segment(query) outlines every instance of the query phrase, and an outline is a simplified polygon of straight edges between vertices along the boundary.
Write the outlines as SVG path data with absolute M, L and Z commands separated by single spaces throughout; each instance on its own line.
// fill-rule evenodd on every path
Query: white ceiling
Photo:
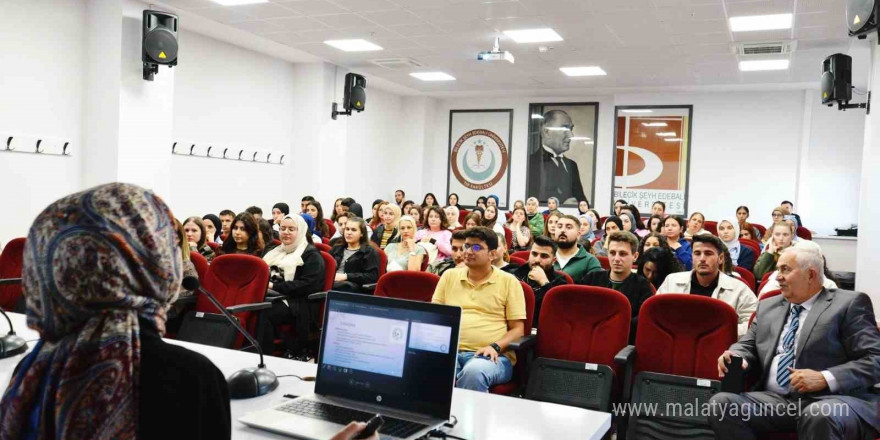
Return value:
M 850 46 L 845 23 L 845 2 L 841 0 L 370 0 L 273 0 L 264 4 L 224 7 L 207 0 L 160 0 L 168 5 L 275 41 L 369 76 L 381 78 L 424 93 L 500 90 L 544 90 L 582 88 L 628 88 L 818 82 L 823 58 L 834 53 L 846 53 Z M 740 73 L 733 45 L 744 42 L 762 42 L 797 40 L 789 71 Z M 771 14 L 794 13 L 794 26 L 791 30 L 730 33 L 727 19 L 732 16 Z M 442 70 L 458 78 L 456 82 L 424 83 L 407 75 L 415 69 L 395 70 L 375 66 L 370 59 L 408 57 L 425 66 L 420 71 Z M 552 27 L 565 41 L 550 43 L 517 44 L 503 35 L 502 30 Z M 322 43 L 327 39 L 364 38 L 385 48 L 381 52 L 345 53 Z M 477 53 L 491 48 L 495 37 L 501 37 L 501 47 L 514 53 L 517 63 L 476 61 Z M 572 78 L 560 73 L 559 66 L 600 65 L 608 76 Z M 550 50 L 540 54 L 538 46 L 551 46 Z

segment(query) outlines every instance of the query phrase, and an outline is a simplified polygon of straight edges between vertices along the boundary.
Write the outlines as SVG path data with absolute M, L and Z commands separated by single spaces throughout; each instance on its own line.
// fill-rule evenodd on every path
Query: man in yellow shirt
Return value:
M 493 385 L 507 382 L 511 379 L 516 358 L 514 353 L 505 351 L 510 343 L 524 335 L 526 312 L 524 294 L 519 281 L 510 274 L 494 267 L 491 263 L 498 249 L 498 238 L 490 228 L 477 227 L 466 230 L 464 249 L 466 267 L 447 270 L 438 284 L 432 299 L 433 303 L 457 306 L 462 308 L 459 350 L 456 366 L 456 387 L 485 392 Z

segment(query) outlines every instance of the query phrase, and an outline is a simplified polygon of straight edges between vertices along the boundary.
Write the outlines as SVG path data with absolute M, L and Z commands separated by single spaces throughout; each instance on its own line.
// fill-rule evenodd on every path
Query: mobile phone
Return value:
M 367 423 L 367 425 L 354 439 L 365 439 L 371 436 L 380 429 L 380 428 L 384 423 L 384 419 L 379 414 L 375 414 Z
M 722 379 L 721 386 L 723 392 L 738 393 L 743 392 L 744 380 L 744 372 L 742 366 L 743 358 L 735 355 L 731 355 L 730 361 L 727 365 L 728 371 Z

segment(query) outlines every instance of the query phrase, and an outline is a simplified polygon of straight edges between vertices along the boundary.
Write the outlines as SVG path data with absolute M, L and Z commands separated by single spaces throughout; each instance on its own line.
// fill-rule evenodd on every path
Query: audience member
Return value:
M 652 215 L 655 215 L 661 218 L 664 218 L 666 214 L 665 213 L 666 206 L 665 202 L 659 201 L 655 201 L 652 205 Z
M 510 381 L 516 359 L 515 353 L 506 351 L 509 344 L 524 335 L 526 312 L 524 295 L 522 287 L 515 277 L 491 266 L 491 255 L 497 248 L 497 235 L 488 228 L 477 227 L 465 231 L 465 268 L 448 270 L 442 276 L 432 299 L 434 303 L 457 306 L 462 308 L 462 319 L 459 338 L 459 350 L 455 374 L 457 387 L 483 392 L 487 392 L 491 386 Z
M 375 229 L 378 225 L 382 223 L 381 216 L 382 215 L 381 211 L 382 203 L 387 203 L 380 199 L 376 199 L 372 204 L 372 217 L 365 219 L 371 229 Z
M 337 198 L 334 203 L 333 211 L 331 215 L 330 220 L 335 224 L 337 221 L 338 216 L 347 211 L 346 210 L 342 203 L 343 198 Z
M 521 208 L 525 209 L 525 203 L 521 200 L 516 200 L 513 205 L 514 210 L 515 209 L 517 208 Z
M 658 290 L 658 294 L 681 293 L 699 295 L 721 300 L 733 307 L 738 316 L 738 336 L 744 335 L 748 327 L 748 322 L 752 313 L 757 309 L 757 298 L 747 285 L 721 272 L 722 256 L 724 245 L 720 239 L 710 234 L 698 234 L 693 237 L 693 255 L 694 271 L 676 273 L 668 275 Z
M 447 206 L 454 206 L 460 210 L 462 209 L 460 205 L 459 204 L 459 198 L 457 194 L 455 193 L 450 193 L 447 200 Z
M 603 228 L 603 239 L 601 239 L 594 244 L 592 248 L 592 253 L 598 256 L 607 256 L 607 240 L 610 234 L 610 233 L 623 230 L 623 223 L 621 218 L 617 216 L 611 216 L 606 219 Z
M 648 224 L 648 228 L 650 232 L 662 233 L 663 217 L 654 213 L 649 219 Z
M 269 222 L 265 219 L 260 219 L 258 222 L 258 226 L 260 231 L 261 237 L 264 243 L 264 247 L 261 255 L 265 255 L 277 246 L 274 239 L 272 227 Z
M 618 231 L 610 234 L 608 240 L 608 254 L 610 270 L 597 270 L 589 273 L 577 281 L 578 284 L 608 288 L 621 292 L 629 300 L 631 307 L 631 324 L 629 340 L 630 345 L 634 343 L 639 311 L 641 306 L 653 293 L 652 286 L 646 278 L 632 271 L 633 264 L 639 259 L 638 247 L 639 243 L 635 235 L 626 231 Z
M 640 238 L 645 236 L 650 232 L 642 220 L 640 212 L 636 206 L 632 205 L 627 205 L 621 208 L 621 213 L 629 213 L 632 217 L 632 222 L 633 226 L 632 230 L 629 230 Z M 627 230 L 629 229 L 623 228 Z
M 399 232 L 398 229 L 398 222 L 401 216 L 400 208 L 396 204 L 390 203 L 386 203 L 382 209 L 383 223 L 378 226 L 374 231 L 371 240 L 381 249 L 385 249 L 389 243 L 397 241 Z
M 350 212 L 353 206 L 357 203 L 353 198 L 349 197 L 346 197 L 342 199 L 340 204 L 343 212 Z M 362 218 L 363 218 L 362 213 L 360 214 L 362 215 L 355 215 Z
M 176 298 L 183 278 L 180 250 L 176 247 L 173 217 L 164 202 L 146 189 L 114 182 L 61 198 L 48 206 L 36 218 L 27 237 L 22 266 L 22 279 L 28 324 L 41 335 L 15 369 L 0 403 L 0 437 L 7 439 L 167 438 L 173 425 L 173 437 L 192 439 L 231 439 L 231 419 L 228 389 L 224 375 L 205 356 L 161 340 L 166 330 L 166 310 Z M 83 234 L 69 234 L 76 229 L 90 232 Z M 96 264 L 98 248 L 102 264 Z
M 274 230 L 278 229 L 282 219 L 288 215 L 290 211 L 288 204 L 281 202 L 274 204 L 272 211 L 272 216 L 273 220 L 272 225 Z M 337 206 L 339 201 L 342 199 L 337 199 Z
M 463 227 L 459 222 L 459 216 L 460 212 L 457 207 L 453 206 L 446 206 L 444 210 L 448 225 L 448 229 L 453 230 L 459 229 Z
M 590 250 L 592 249 L 592 242 L 595 238 L 593 220 L 591 216 L 586 214 L 582 214 L 578 216 L 580 226 L 578 232 L 578 245 Z
M 533 290 L 535 297 L 535 304 L 533 322 L 529 323 L 531 327 L 538 328 L 541 304 L 546 294 L 551 288 L 568 283 L 565 277 L 554 269 L 558 247 L 555 241 L 545 236 L 537 236 L 532 245 L 527 263 L 510 271 L 518 280 L 527 283 Z
M 261 257 L 265 246 L 265 243 L 260 232 L 259 227 L 254 217 L 249 212 L 244 212 L 235 216 L 232 223 L 231 237 L 224 242 L 219 253 L 220 255 L 229 254 L 244 254 Z
M 402 208 L 403 203 L 405 200 L 405 192 L 401 189 L 399 189 L 395 191 L 394 196 L 395 203 L 400 207 Z
M 204 257 L 209 264 L 215 256 L 215 251 L 205 242 L 208 235 L 206 231 L 206 225 L 202 220 L 197 217 L 190 217 L 185 220 L 183 224 L 183 230 L 190 249 L 197 252 Z
M 256 206 L 249 206 L 245 211 L 249 213 L 253 216 L 255 221 L 260 222 L 258 221 L 262 219 L 262 213 L 263 215 L 262 209 Z
M 778 279 L 778 270 L 774 270 L 767 280 L 766 284 L 759 290 L 759 296 L 767 292 L 780 289 L 780 285 Z M 823 256 L 823 271 L 824 275 L 823 287 L 827 289 L 836 289 L 839 287 L 831 275 Z M 791 246 L 794 247 L 809 247 L 811 252 L 817 252 L 821 254 L 821 247 L 813 241 L 805 240 Z
M 749 208 L 743 205 L 738 207 L 736 211 L 736 215 L 741 235 L 740 238 L 748 238 L 753 240 L 760 241 L 760 235 L 757 229 L 747 221 L 749 214 Z M 743 237 L 742 234 L 745 230 L 751 237 Z
M 448 227 L 447 218 L 439 206 L 432 206 L 427 209 L 425 217 L 425 228 L 416 232 L 415 240 L 424 244 L 431 243 L 437 248 L 437 254 L 432 259 L 429 254 L 429 264 L 437 260 L 443 260 L 451 257 L 453 251 L 450 244 L 450 241 L 453 234 Z
M 591 208 L 589 201 L 585 200 L 582 200 L 578 202 L 578 212 L 579 216 L 587 214 L 588 212 Z
M 681 217 L 671 215 L 664 218 L 663 228 L 663 232 L 666 237 L 667 243 L 669 247 L 673 252 L 675 256 L 686 270 L 692 270 L 692 262 L 691 245 L 689 241 L 685 240 L 683 235 L 685 222 Z
M 232 226 L 233 221 L 236 216 L 235 212 L 231 210 L 224 210 L 219 213 L 219 218 L 221 221 L 221 240 L 217 242 L 222 245 L 222 242 L 227 241 L 230 237 Z
M 329 227 L 325 221 L 322 207 L 319 201 L 310 202 L 308 203 L 306 213 L 312 216 L 315 221 L 315 231 L 314 235 L 319 239 L 330 236 Z
M 504 268 L 508 267 L 510 261 L 506 246 L 505 237 L 503 233 L 495 233 L 498 239 L 498 247 L 495 253 L 492 260 L 492 265 L 497 268 L 509 271 Z
M 558 211 L 559 205 L 559 199 L 555 197 L 549 197 L 547 203 L 548 209 L 542 212 L 543 215 L 548 215 L 554 211 Z
M 874 391 L 874 386 L 880 379 L 880 337 L 870 297 L 864 293 L 838 289 L 830 290 L 823 287 L 823 260 L 821 252 L 814 248 L 795 246 L 785 251 L 777 263 L 782 295 L 764 299 L 747 334 L 717 359 L 719 377 L 728 373 L 731 356 L 742 357 L 742 370 L 755 373 L 758 379 L 753 391 L 741 393 L 720 393 L 711 398 L 710 403 L 713 413 L 708 419 L 717 439 L 751 439 L 776 431 L 796 431 L 799 439 L 875 439 L 880 431 L 880 395 Z
M 601 265 L 596 257 L 591 254 L 584 248 L 577 245 L 578 236 L 579 222 L 577 218 L 571 215 L 563 215 L 557 223 L 556 232 L 556 240 L 558 248 L 554 265 L 555 270 L 561 270 L 568 274 L 574 280 L 580 279 L 588 273 L 597 270 L 601 270 Z
M 307 210 L 307 205 L 311 202 L 313 202 L 317 200 L 312 196 L 306 195 L 308 196 L 304 196 L 301 200 L 301 214 L 307 213 L 306 208 Z
M 619 199 L 615 201 L 614 206 L 614 215 L 619 216 L 622 208 L 623 207 L 629 204 L 628 203 L 627 201 L 623 199 Z
M 751 272 L 755 264 L 756 257 L 751 249 L 747 246 L 741 246 L 739 239 L 739 224 L 731 219 L 725 218 L 718 222 L 717 227 L 718 236 L 726 246 L 729 252 L 733 266 L 741 267 Z
M 331 237 L 329 245 L 331 246 L 335 246 L 337 240 L 341 240 L 343 235 L 343 231 L 348 220 L 353 214 L 345 212 L 337 216 L 336 226 L 335 224 L 336 230 L 333 236 Z
M 803 227 L 803 223 L 799 215 L 793 212 L 793 203 L 786 200 L 781 203 L 780 206 L 784 211 L 784 215 L 788 215 L 793 216 L 795 223 L 795 227 Z
M 538 236 L 543 234 L 544 230 L 544 220 L 543 215 L 538 212 L 538 200 L 534 197 L 527 198 L 526 207 L 526 211 L 529 227 L 533 236 Z
M 419 207 L 413 206 L 407 211 L 407 215 L 411 216 L 416 222 L 418 228 L 420 229 L 425 226 L 422 220 L 421 215 L 421 211 Z
M 315 220 L 311 215 L 306 213 L 307 214 L 300 214 L 300 215 L 306 223 L 308 231 L 307 230 L 306 236 L 307 240 L 310 244 L 314 244 L 315 241 L 320 242 L 324 241 L 320 238 L 316 238 L 315 236 L 317 232 L 316 229 L 316 224 Z
M 198 278 L 198 274 L 194 265 L 191 260 L 191 248 L 183 225 L 175 218 L 173 218 L 175 229 L 175 245 L 180 248 L 181 255 L 181 259 L 183 266 L 183 277 L 194 277 Z M 192 295 L 193 292 L 180 287 L 178 291 L 178 297 L 188 296 Z M 192 217 L 192 219 L 199 219 L 196 217 Z
M 433 193 L 427 193 L 424 198 L 422 204 L 421 202 L 421 207 L 424 208 L 431 206 L 440 206 L 437 202 L 436 197 Z
M 410 200 L 407 200 L 403 203 L 401 211 L 404 213 L 408 213 L 414 206 L 416 206 L 414 201 Z
M 652 232 L 641 239 L 639 249 L 639 254 L 644 255 L 647 250 L 656 247 L 660 247 L 665 249 L 672 253 L 672 251 L 669 247 L 667 241 L 664 236 L 659 233 Z
M 261 321 L 265 322 L 261 346 L 271 354 L 274 348 L 275 329 L 280 325 L 295 324 L 295 332 L 281 335 L 284 341 L 286 354 L 304 361 L 303 351 L 307 349 L 309 334 L 317 330 L 317 307 L 307 300 L 308 295 L 324 290 L 325 264 L 318 250 L 306 241 L 307 224 L 301 216 L 294 214 L 286 217 L 281 221 L 279 232 L 281 244 L 266 254 L 263 258 L 270 270 L 270 277 L 268 288 L 284 295 L 286 303 L 282 301 L 276 301 Z
M 458 267 L 464 267 L 464 252 L 463 248 L 465 241 L 466 230 L 460 230 L 452 233 L 450 250 L 451 256 L 446 259 L 439 259 L 439 258 L 428 266 L 428 272 L 442 276 L 447 270 Z
M 481 223 L 482 218 L 478 211 L 473 211 L 465 216 L 465 221 L 464 228 L 467 229 L 478 226 L 482 226 Z
M 680 263 L 675 257 L 673 252 L 666 247 L 661 246 L 648 248 L 640 255 L 639 260 L 638 273 L 650 281 L 655 288 L 659 288 L 663 283 L 669 274 L 680 272 L 685 270 Z
M 694 235 L 705 234 L 712 234 L 708 231 L 702 228 L 705 221 L 705 218 L 703 214 L 699 212 L 695 212 L 690 215 L 687 225 L 687 228 L 684 233 L 684 237 L 687 239 L 692 239 Z
M 511 218 L 507 225 L 512 233 L 512 251 L 530 250 L 533 240 L 533 236 L 527 220 L 526 210 L 522 207 L 513 209 Z
M 622 224 L 622 230 L 632 233 L 640 238 L 650 233 L 642 225 L 642 229 L 638 229 L 637 226 L 641 223 L 634 215 L 626 210 L 627 209 L 622 209 L 620 217 Z
M 500 200 L 498 196 L 493 194 L 486 197 L 486 208 L 493 206 L 497 209 L 499 205 Z
M 372 284 L 378 282 L 379 274 L 380 258 L 378 253 L 369 243 L 365 221 L 358 217 L 351 217 L 346 224 L 343 234 L 344 242 L 332 247 L 330 253 L 338 264 L 333 289 L 352 292 L 360 292 L 364 284 Z
M 784 250 L 792 245 L 794 233 L 790 225 L 780 221 L 772 225 L 768 231 L 769 238 L 763 251 L 757 260 L 754 266 L 754 274 L 757 280 L 761 280 L 766 273 L 773 271 L 777 264 L 779 257 Z
M 487 227 L 491 229 L 497 233 L 505 234 L 503 225 L 498 221 L 498 214 L 499 212 L 497 206 L 490 205 L 486 207 L 486 211 L 481 222 L 483 226 Z
M 781 206 L 773 209 L 771 215 L 772 220 L 771 225 L 782 221 L 785 215 L 785 210 Z M 769 235 L 769 227 L 768 232 L 764 237 L 764 241 L 766 241 Z
M 591 209 L 586 213 L 592 218 L 593 232 L 596 238 L 602 238 L 604 234 L 604 230 L 601 228 L 600 223 L 601 216 L 599 214 L 595 209 Z
M 475 207 L 479 207 L 485 209 L 487 205 L 486 204 L 487 197 L 481 196 L 477 198 L 475 205 Z
M 553 210 L 548 214 L 545 221 L 544 230 L 542 234 L 548 237 L 556 237 L 555 228 L 556 224 L 558 220 L 563 214 L 557 210 Z
M 747 222 L 740 224 L 740 239 L 747 239 L 756 241 L 762 248 L 764 244 L 761 240 L 761 237 L 758 233 L 757 229 L 751 224 Z
M 417 243 L 415 238 L 416 228 L 416 222 L 411 216 L 402 216 L 398 223 L 398 227 L 400 238 L 400 242 L 389 243 L 385 250 L 386 255 L 388 260 L 386 270 L 388 272 L 403 270 L 416 271 L 420 271 L 422 262 L 427 253 L 425 249 Z
M 211 242 L 219 244 L 220 234 L 222 230 L 222 224 L 219 217 L 213 214 L 208 214 L 202 217 L 205 228 L 206 236 L 206 242 Z

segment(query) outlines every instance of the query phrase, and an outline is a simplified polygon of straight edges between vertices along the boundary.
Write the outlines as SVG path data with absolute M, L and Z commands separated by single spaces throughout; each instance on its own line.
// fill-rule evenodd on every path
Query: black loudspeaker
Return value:
M 831 106 L 835 103 L 846 104 L 852 99 L 852 57 L 842 54 L 835 54 L 826 58 L 823 63 L 823 71 L 821 79 L 821 84 L 822 104 Z
M 143 19 L 142 60 L 144 64 L 144 80 L 153 81 L 159 65 L 175 66 L 178 62 L 178 29 L 179 21 L 178 16 L 159 11 L 143 10 Z
M 865 38 L 868 32 L 878 29 L 878 4 L 876 0 L 847 0 L 846 9 L 846 16 L 849 36 L 857 36 L 861 39 Z
M 337 111 L 337 103 L 333 102 L 331 117 L 335 120 L 338 115 L 351 115 L 353 111 L 362 112 L 365 108 L 366 90 L 366 80 L 364 76 L 353 73 L 347 73 L 345 77 L 344 94 L 344 100 L 342 104 L 345 111 Z

